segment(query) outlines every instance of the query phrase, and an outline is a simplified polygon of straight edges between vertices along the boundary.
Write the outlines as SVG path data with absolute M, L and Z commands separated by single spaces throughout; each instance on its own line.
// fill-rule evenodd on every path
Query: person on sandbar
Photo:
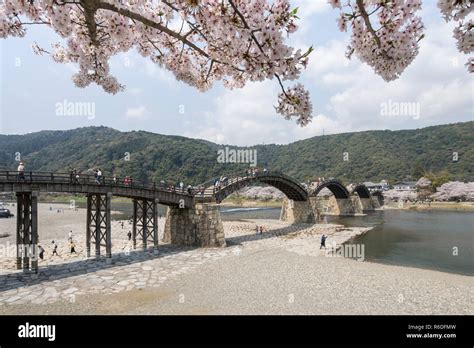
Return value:
M 323 234 L 321 237 L 321 242 L 320 249 L 324 247 L 326 250 L 326 246 L 325 243 L 327 238 L 328 237 Z

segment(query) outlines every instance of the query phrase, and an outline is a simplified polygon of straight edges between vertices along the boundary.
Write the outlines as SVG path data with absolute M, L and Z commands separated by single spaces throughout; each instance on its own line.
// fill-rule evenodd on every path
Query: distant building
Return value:
M 369 192 L 381 191 L 385 191 L 389 190 L 389 186 L 387 181 L 383 180 L 382 181 L 378 183 L 370 182 L 366 182 L 362 183 L 368 188 Z
M 394 186 L 394 190 L 401 191 L 416 191 L 416 182 L 414 181 L 399 181 L 395 183 L 394 182 L 393 188 Z

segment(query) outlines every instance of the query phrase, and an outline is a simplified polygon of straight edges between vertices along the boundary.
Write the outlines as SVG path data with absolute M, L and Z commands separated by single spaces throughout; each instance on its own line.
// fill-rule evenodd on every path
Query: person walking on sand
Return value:
M 260 234 L 263 234 L 263 226 L 260 226 Z
M 52 256 L 57 255 L 55 256 L 59 256 L 58 252 L 57 251 L 58 246 L 57 245 L 53 239 L 52 243 L 53 247 L 53 251 Z
M 70 246 L 70 252 L 71 254 L 76 253 L 75 248 L 75 244 L 71 239 Z
M 132 234 L 130 230 L 127 235 L 128 236 L 128 240 L 131 241 Z
M 38 245 L 39 257 L 42 261 L 44 258 L 44 250 L 45 252 L 44 248 L 41 247 L 41 245 Z
M 68 241 L 71 242 L 72 242 L 72 237 L 73 235 L 72 230 L 71 230 L 68 235 Z
M 325 243 L 327 238 L 328 237 L 323 234 L 321 237 L 321 242 L 320 249 L 324 247 L 326 250 L 326 246 Z
M 124 223 L 122 220 L 121 225 L 121 229 L 125 228 L 124 227 Z
M 260 226 L 256 225 L 256 234 L 259 234 L 259 227 Z

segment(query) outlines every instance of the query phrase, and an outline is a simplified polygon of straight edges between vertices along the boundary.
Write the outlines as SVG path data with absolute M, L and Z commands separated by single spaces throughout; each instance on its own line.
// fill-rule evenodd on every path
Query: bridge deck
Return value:
M 110 193 L 115 196 L 125 197 L 135 199 L 148 199 L 146 200 L 158 199 L 160 204 L 169 205 L 179 205 L 181 201 L 185 207 L 191 207 L 193 204 L 193 195 L 187 192 L 183 192 L 172 188 L 162 184 L 148 184 L 137 182 L 126 183 L 115 181 L 111 178 L 102 178 L 99 183 L 93 175 L 82 175 L 77 179 L 69 174 L 59 173 L 24 172 L 23 177 L 19 177 L 18 172 L 0 172 L 0 192 L 47 192 L 81 194 L 105 194 Z

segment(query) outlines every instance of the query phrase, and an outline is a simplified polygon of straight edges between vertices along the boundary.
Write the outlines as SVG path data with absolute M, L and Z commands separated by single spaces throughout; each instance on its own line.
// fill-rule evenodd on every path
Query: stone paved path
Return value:
M 272 248 L 283 247 L 302 254 L 323 255 L 324 251 L 319 250 L 319 239 L 322 232 L 330 236 L 328 241 L 342 242 L 358 234 L 363 233 L 366 229 L 347 229 L 334 225 L 288 225 L 277 221 L 261 220 L 256 222 L 263 224 L 267 231 L 262 234 L 255 234 L 255 221 L 224 222 L 228 247 L 224 248 L 207 248 L 203 249 L 160 244 L 158 256 L 151 251 L 144 252 L 140 250 L 133 251 L 123 232 L 121 238 L 113 241 L 113 264 L 108 264 L 105 259 L 86 258 L 83 251 L 79 250 L 79 255 L 69 255 L 64 246 L 60 251 L 60 256 L 55 259 L 50 257 L 48 261 L 41 261 L 39 275 L 24 273 L 14 268 L 14 259 L 0 260 L 0 311 L 4 305 L 29 304 L 48 304 L 63 300 L 74 302 L 78 296 L 86 294 L 111 294 L 136 289 L 151 288 L 158 287 L 172 279 L 186 273 L 195 272 L 209 262 L 214 262 L 231 255 L 239 255 L 242 251 L 260 248 Z M 83 240 L 78 236 L 76 245 L 83 245 Z M 68 245 L 63 241 L 59 241 L 61 245 Z

